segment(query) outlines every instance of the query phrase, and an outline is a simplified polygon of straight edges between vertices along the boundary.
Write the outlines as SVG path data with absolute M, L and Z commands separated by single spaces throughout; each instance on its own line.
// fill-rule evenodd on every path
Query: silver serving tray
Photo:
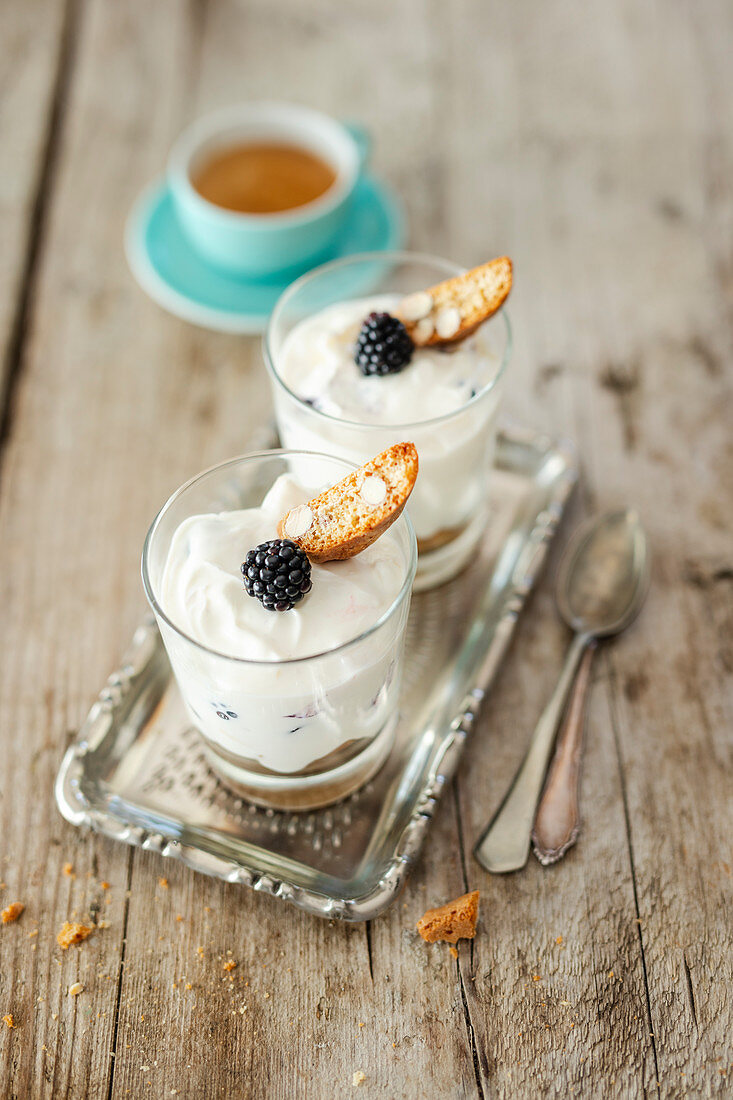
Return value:
M 438 589 L 414 596 L 408 622 L 404 678 L 395 746 L 385 766 L 368 785 L 335 807 L 303 814 L 258 809 L 227 789 L 209 769 L 197 734 L 187 720 L 156 625 L 151 617 L 137 631 L 121 668 L 110 677 L 60 768 L 55 790 L 59 810 L 72 824 L 87 825 L 110 837 L 178 859 L 194 869 L 268 893 L 323 917 L 357 921 L 376 917 L 395 899 L 421 846 L 442 791 L 453 774 L 481 702 L 496 675 L 524 603 L 537 578 L 578 473 L 573 447 L 525 432 L 513 431 L 500 434 L 493 487 L 494 513 L 480 557 L 460 577 Z

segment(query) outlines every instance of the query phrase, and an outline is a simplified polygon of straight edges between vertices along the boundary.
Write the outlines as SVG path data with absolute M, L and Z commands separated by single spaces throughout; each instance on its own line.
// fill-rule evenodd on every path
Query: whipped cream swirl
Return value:
M 298 324 L 285 340 L 278 361 L 278 370 L 284 382 L 303 400 L 322 412 L 346 420 L 375 425 L 394 425 L 415 423 L 440 417 L 460 409 L 489 384 L 497 374 L 500 364 L 481 330 L 452 348 L 416 347 L 410 362 L 399 372 L 382 376 L 364 376 L 354 361 L 354 345 L 362 323 L 371 311 L 393 312 L 402 300 L 394 294 L 334 304 Z
M 270 612 L 244 591 L 240 567 L 248 549 L 277 536 L 277 523 L 290 509 L 311 499 L 320 490 L 304 488 L 287 474 L 277 479 L 259 508 L 193 516 L 185 520 L 174 533 L 163 574 L 161 603 L 172 622 L 192 639 L 226 656 L 257 661 L 281 661 L 322 653 L 360 636 L 381 617 L 398 595 L 404 579 L 405 566 L 394 540 L 381 538 L 357 556 L 344 561 L 312 565 L 312 591 L 293 609 L 286 612 Z

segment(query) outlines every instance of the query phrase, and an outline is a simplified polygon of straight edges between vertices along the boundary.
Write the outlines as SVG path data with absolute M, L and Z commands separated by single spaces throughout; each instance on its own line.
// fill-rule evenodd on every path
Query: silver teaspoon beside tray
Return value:
M 499 668 L 521 610 L 535 582 L 577 476 L 573 447 L 516 430 L 500 435 L 493 489 L 494 515 L 480 556 L 460 577 L 438 589 L 414 596 L 408 624 L 403 688 L 395 747 L 385 766 L 368 785 L 335 807 L 308 813 L 288 813 L 256 808 L 227 789 L 209 769 L 197 734 L 186 717 L 157 628 L 151 618 L 138 629 L 120 669 L 111 676 L 64 759 L 55 786 L 60 811 L 70 822 L 181 861 L 194 869 L 271 894 L 320 916 L 355 921 L 376 917 L 395 899 L 421 846 L 442 791 L 453 774 L 478 709 Z

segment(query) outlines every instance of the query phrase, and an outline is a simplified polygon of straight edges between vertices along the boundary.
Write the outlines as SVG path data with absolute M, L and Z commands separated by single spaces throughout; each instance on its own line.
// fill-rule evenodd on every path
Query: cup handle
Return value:
M 363 172 L 369 159 L 372 146 L 372 141 L 371 136 L 364 126 L 357 122 L 349 120 L 343 120 L 342 124 L 348 132 L 356 144 L 359 158 L 359 172 Z

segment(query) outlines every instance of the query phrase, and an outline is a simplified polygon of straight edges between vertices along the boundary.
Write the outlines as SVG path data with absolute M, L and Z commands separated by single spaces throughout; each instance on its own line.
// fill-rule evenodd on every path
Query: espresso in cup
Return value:
M 226 108 L 193 123 L 177 140 L 168 159 L 168 178 L 177 218 L 191 245 L 204 260 L 232 275 L 258 278 L 287 272 L 293 276 L 329 256 L 348 220 L 352 199 L 364 166 L 368 142 L 363 132 L 302 105 L 257 101 Z
M 336 181 L 336 171 L 328 162 L 304 148 L 289 144 L 257 142 L 239 145 L 219 151 L 204 164 L 193 177 L 192 182 L 197 192 L 206 200 L 218 206 L 241 213 L 256 214 L 276 213 L 306 205 L 323 195 Z

